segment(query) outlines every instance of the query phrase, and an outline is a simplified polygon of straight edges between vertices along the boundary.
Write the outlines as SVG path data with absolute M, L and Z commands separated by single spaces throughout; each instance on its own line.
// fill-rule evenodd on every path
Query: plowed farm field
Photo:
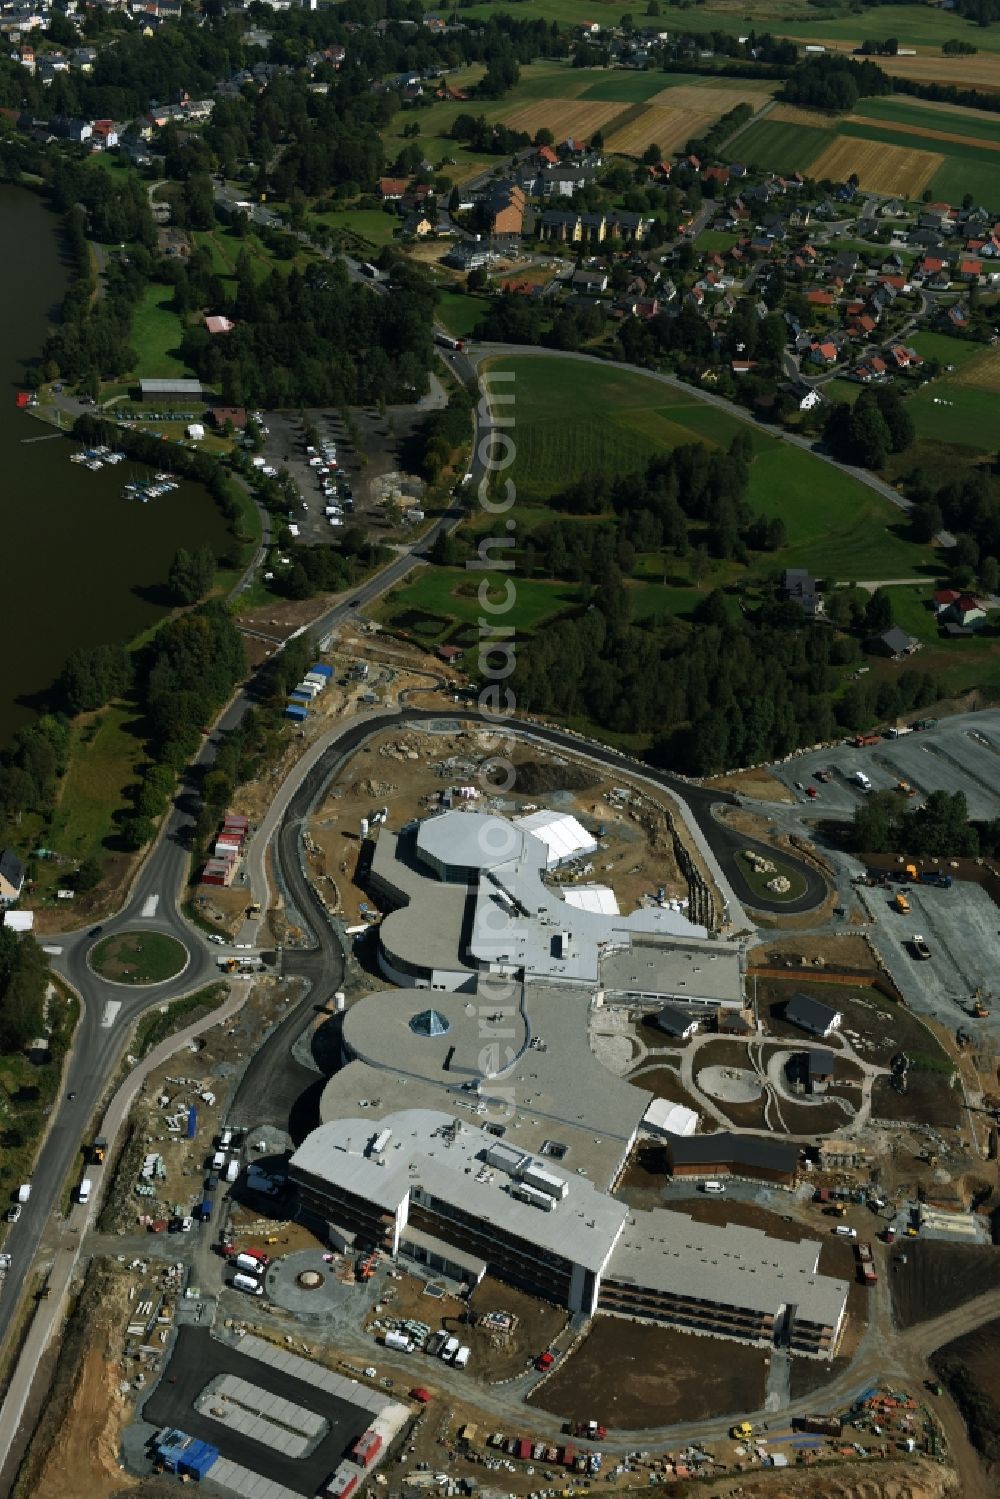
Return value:
M 553 98 L 539 100 L 519 108 L 503 117 L 503 123 L 510 128 L 532 135 L 540 128 L 552 129 L 561 140 L 568 137 L 587 139 L 624 111 L 621 101 L 590 101 Z
M 643 153 L 650 144 L 657 144 L 662 154 L 667 155 L 683 147 L 688 140 L 697 137 L 704 128 L 718 118 L 718 113 L 649 105 L 618 129 L 605 132 L 605 146 L 608 151 L 630 155 Z
M 731 86 L 715 86 L 703 87 L 684 85 L 664 89 L 650 98 L 647 103 L 652 107 L 683 108 L 699 113 L 712 112 L 719 117 L 744 102 L 759 110 L 769 100 L 772 84 L 759 84 L 753 80 L 741 82 Z
M 844 181 L 853 173 L 857 174 L 862 189 L 896 195 L 910 199 L 917 198 L 943 164 L 943 156 L 936 153 L 853 138 L 841 138 L 830 144 L 810 166 L 810 176 L 818 180 Z

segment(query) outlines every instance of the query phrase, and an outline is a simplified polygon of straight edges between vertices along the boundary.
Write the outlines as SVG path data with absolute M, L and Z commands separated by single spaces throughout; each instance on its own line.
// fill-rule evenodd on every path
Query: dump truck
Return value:
M 910 939 L 910 945 L 916 959 L 921 960 L 928 960 L 931 956 L 931 951 L 923 935 L 915 932 Z
M 90 1154 L 92 1163 L 97 1164 L 101 1164 L 105 1161 L 108 1148 L 108 1141 L 102 1137 L 98 1137 L 93 1140 Z
M 907 897 L 902 892 L 898 892 L 895 896 L 892 903 L 893 908 L 898 912 L 902 914 L 909 914 L 910 910 L 910 906 Z
M 946 889 L 953 886 L 953 875 L 937 870 L 920 871 L 919 879 L 920 883 Z
M 730 1430 L 730 1435 L 732 1439 L 744 1441 L 751 1440 L 753 1436 L 753 1429 L 751 1425 L 748 1421 L 743 1421 L 734 1425 Z
M 865 747 L 870 747 L 880 742 L 880 736 L 877 734 L 865 734 L 856 736 L 852 742 L 854 746 L 858 748 Z
M 976 998 L 973 1003 L 971 1009 L 971 1014 L 976 1018 L 989 1018 L 991 1011 L 980 998 Z

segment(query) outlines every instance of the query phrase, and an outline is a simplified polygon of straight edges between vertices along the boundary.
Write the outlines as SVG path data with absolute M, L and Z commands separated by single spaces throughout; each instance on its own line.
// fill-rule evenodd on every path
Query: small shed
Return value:
M 686 1040 L 695 1034 L 699 1028 L 700 1020 L 689 1011 L 670 1004 L 664 1004 L 653 1018 L 653 1023 L 666 1034 L 674 1038 Z
M 189 439 L 197 441 L 204 439 L 205 435 L 205 427 L 200 423 L 192 423 L 186 427 L 186 435 Z

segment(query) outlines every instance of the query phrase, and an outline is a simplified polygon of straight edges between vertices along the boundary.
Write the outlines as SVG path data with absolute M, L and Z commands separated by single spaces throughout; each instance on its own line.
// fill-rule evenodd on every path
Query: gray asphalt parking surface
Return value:
M 246 1357 L 211 1336 L 207 1329 L 181 1327 L 164 1376 L 144 1404 L 143 1419 L 156 1427 L 173 1426 L 215 1445 L 224 1456 L 299 1493 L 316 1493 L 370 1422 L 369 1413 L 256 1360 Z M 259 1442 L 228 1430 L 224 1423 L 199 1414 L 194 1407 L 195 1399 L 214 1377 L 228 1372 L 321 1415 L 330 1423 L 330 1431 L 311 1455 L 300 1459 L 284 1456 Z
M 874 918 L 871 936 L 900 987 L 918 1013 L 930 1015 L 954 1031 L 960 1024 L 976 1033 L 984 1032 L 1000 1039 L 1000 1013 L 994 1013 L 986 1020 L 969 1020 L 968 1009 L 977 986 L 997 984 L 998 964 L 1000 914 L 989 895 L 978 885 L 963 881 L 946 890 L 928 886 L 912 886 L 905 891 L 911 912 L 904 916 L 891 907 L 892 893 L 883 889 L 865 890 L 866 903 Z M 914 933 L 921 933 L 932 953 L 929 960 L 916 960 L 909 942 Z
M 775 768 L 775 773 L 789 788 L 796 789 L 796 782 L 815 787 L 819 794 L 813 803 L 816 815 L 850 816 L 865 793 L 848 779 L 856 770 L 863 770 L 870 778 L 875 789 L 892 789 L 903 779 L 923 796 L 934 790 L 965 793 L 971 818 L 984 821 L 1000 815 L 1000 710 L 990 710 L 972 715 L 959 715 L 941 722 L 933 728 L 896 739 L 881 739 L 877 745 L 858 749 L 847 743 L 807 753 Z M 815 771 L 831 767 L 834 779 L 825 785 L 815 781 Z M 800 800 L 805 801 L 805 792 L 796 792 Z

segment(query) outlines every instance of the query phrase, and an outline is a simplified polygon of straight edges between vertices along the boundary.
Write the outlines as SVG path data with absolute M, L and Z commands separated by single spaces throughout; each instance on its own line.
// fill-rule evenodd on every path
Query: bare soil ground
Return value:
M 899 1255 L 894 1252 L 890 1281 L 894 1316 L 898 1326 L 906 1328 L 953 1310 L 968 1300 L 1000 1286 L 1000 1254 L 995 1247 L 952 1244 L 937 1241 L 916 1239 L 905 1243 L 906 1265 L 898 1263 Z
M 70 1321 L 49 1399 L 13 1492 L 25 1499 L 65 1499 L 68 1493 L 99 1499 L 120 1493 L 133 1485 L 118 1469 L 118 1431 L 129 1417 L 131 1398 L 119 1392 L 124 1372 L 124 1334 L 129 1308 L 128 1293 L 133 1277 L 111 1260 L 94 1264 L 85 1281 L 78 1310 Z
M 230 1078 L 258 1043 L 263 1033 L 283 1012 L 286 1001 L 299 992 L 295 981 L 280 983 L 269 977 L 256 983 L 244 1007 L 226 1026 L 217 1026 L 201 1035 L 197 1052 L 184 1051 L 171 1058 L 150 1075 L 130 1116 L 130 1128 L 99 1223 L 103 1232 L 134 1232 L 146 1218 L 170 1217 L 174 1204 L 188 1207 L 202 1196 L 200 1187 L 226 1105 Z M 153 1198 L 139 1198 L 132 1193 L 144 1155 L 154 1151 L 162 1154 L 167 1172 L 166 1181 L 155 1183 L 159 1195 Z M 197 1132 L 194 1140 L 187 1140 L 185 1129 L 170 1131 L 166 1117 L 184 1111 L 192 1104 L 197 1110 Z M 215 1104 L 208 1104 L 201 1096 L 205 1091 L 215 1095 Z M 158 1104 L 161 1097 L 169 1099 L 167 1105 Z
M 1000 1319 L 985 1324 L 974 1332 L 945 1345 L 934 1354 L 932 1362 L 935 1372 L 941 1375 L 964 1415 L 970 1438 L 981 1454 L 990 1479 L 1000 1491 Z
M 709 788 L 729 791 L 758 800 L 792 803 L 796 800 L 791 790 L 769 772 L 762 770 L 749 770 L 730 775 L 724 775 L 710 780 L 706 783 Z
M 637 1428 L 661 1425 L 756 1409 L 763 1404 L 766 1375 L 763 1352 L 728 1340 L 703 1337 L 612 1317 L 600 1317 L 578 1350 L 542 1385 L 530 1403 L 574 1421 L 595 1419 L 610 1427 Z
M 853 969 L 862 972 L 877 972 L 871 951 L 865 937 L 845 932 L 841 935 L 817 937 L 808 936 L 771 939 L 755 947 L 749 955 L 750 967 L 767 967 L 786 966 L 807 971 L 811 968 Z
M 494 745 L 476 729 L 462 729 L 449 736 L 396 730 L 374 738 L 352 759 L 308 825 L 310 870 L 332 908 L 354 923 L 363 916 L 362 905 L 372 907 L 369 896 L 355 882 L 361 823 L 383 807 L 388 808 L 387 825 L 394 831 L 413 817 L 424 816 L 439 808 L 441 794 L 446 788 L 476 783 L 476 770 Z M 662 887 L 668 896 L 687 896 L 687 882 L 679 867 L 673 841 L 662 806 L 647 797 L 617 807 L 608 798 L 611 787 L 588 769 L 533 749 L 512 756 L 516 767 L 525 766 L 524 795 L 512 799 L 518 810 L 546 804 L 576 814 L 591 828 L 603 826 L 602 845 L 583 881 L 610 883 L 624 912 L 629 912 Z M 553 874 L 554 883 L 569 888 L 580 878 L 568 871 Z
M 655 1097 L 698 1110 L 696 1101 L 680 1082 L 676 1069 L 666 1064 L 630 1074 L 630 1080 L 638 1087 L 651 1093 Z
M 731 1476 L 703 1488 L 699 1484 L 699 1493 L 721 1497 L 739 1494 L 751 1499 L 831 1499 L 921 1499 L 944 1499 L 959 1493 L 959 1479 L 954 1470 L 937 1461 L 922 1458 L 904 1461 L 838 1465 L 835 1469 L 825 1462 L 817 1470 L 801 1469 L 783 1470 L 779 1489 L 774 1488 L 774 1471 L 740 1473 L 740 1487 L 734 1490 Z
M 920 1072 L 910 1069 L 906 1094 L 898 1092 L 887 1078 L 877 1079 L 872 1090 L 872 1118 L 927 1124 L 938 1129 L 958 1129 L 964 1121 L 965 1113 L 961 1093 L 952 1087 L 948 1076 L 934 1072 Z

